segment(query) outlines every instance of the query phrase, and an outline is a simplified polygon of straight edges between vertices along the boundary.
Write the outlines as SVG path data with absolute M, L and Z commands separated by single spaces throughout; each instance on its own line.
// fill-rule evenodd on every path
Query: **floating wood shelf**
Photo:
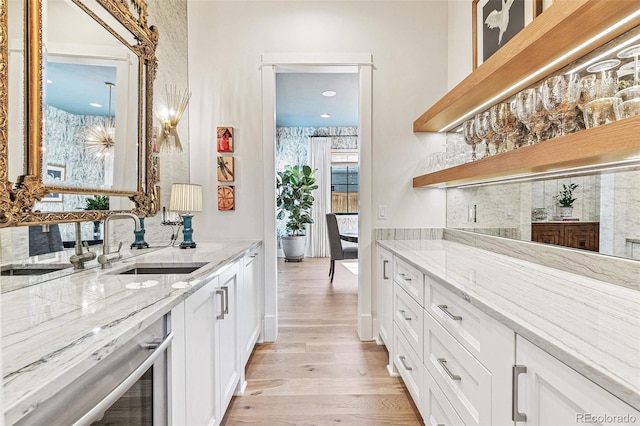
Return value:
M 569 64 L 587 53 L 640 24 L 639 15 L 608 33 L 605 37 L 582 46 L 581 44 L 633 13 L 639 10 L 640 4 L 639 0 L 556 0 L 551 7 L 535 19 L 479 67 L 423 114 L 413 124 L 413 132 L 437 132 L 454 122 L 458 123 L 469 116 L 474 109 L 503 94 L 491 104 L 498 103 L 537 81 Z M 546 64 L 549 64 L 578 46 L 580 47 L 533 79 L 517 84 Z
M 539 174 L 591 166 L 636 160 L 640 165 L 640 116 L 627 119 L 560 137 L 472 162 L 431 173 L 415 177 L 413 183 L 413 188 L 429 186 L 443 187 L 495 181 L 509 177 L 517 177 L 523 175 Z

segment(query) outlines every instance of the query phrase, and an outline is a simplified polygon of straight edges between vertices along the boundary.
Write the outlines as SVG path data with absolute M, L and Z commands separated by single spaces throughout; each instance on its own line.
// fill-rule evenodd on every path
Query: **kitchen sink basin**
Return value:
M 197 270 L 208 263 L 186 263 L 164 264 L 159 263 L 155 264 L 149 263 L 136 263 L 123 270 L 113 272 L 113 274 L 124 275 L 142 275 L 147 274 L 152 275 L 171 274 L 189 274 Z
M 1 267 L 0 271 L 0 275 L 5 276 L 35 276 L 47 274 L 69 268 L 73 268 L 71 264 L 30 264 L 28 265 L 6 265 Z

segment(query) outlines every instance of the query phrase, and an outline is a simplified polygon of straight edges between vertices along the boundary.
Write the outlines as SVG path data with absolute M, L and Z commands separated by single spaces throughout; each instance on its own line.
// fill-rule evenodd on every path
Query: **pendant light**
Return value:
M 111 82 L 105 82 L 105 85 L 108 86 L 109 93 L 108 116 L 102 120 L 99 120 L 94 126 L 90 127 L 86 134 L 85 143 L 85 148 L 90 152 L 95 153 L 96 156 L 109 155 L 112 151 L 115 144 L 115 124 L 114 119 L 111 114 L 112 100 L 112 90 L 115 84 Z

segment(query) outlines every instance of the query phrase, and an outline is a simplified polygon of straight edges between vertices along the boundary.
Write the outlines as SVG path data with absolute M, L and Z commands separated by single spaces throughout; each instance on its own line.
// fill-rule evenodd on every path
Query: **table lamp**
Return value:
M 183 241 L 180 245 L 181 249 L 191 248 L 195 248 L 196 244 L 192 238 L 193 231 L 192 224 L 192 212 L 202 212 L 202 192 L 201 185 L 178 183 L 174 183 L 171 188 L 170 203 L 169 210 L 181 213 L 183 221 Z

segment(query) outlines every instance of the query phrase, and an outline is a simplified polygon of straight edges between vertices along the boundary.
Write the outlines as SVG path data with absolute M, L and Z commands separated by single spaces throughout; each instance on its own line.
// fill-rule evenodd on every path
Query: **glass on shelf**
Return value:
M 468 119 L 463 124 L 463 134 L 465 141 L 465 143 L 471 146 L 472 152 L 471 157 L 471 161 L 475 161 L 477 158 L 476 150 L 476 146 L 481 142 L 479 137 L 476 135 L 475 128 L 474 119 Z
M 584 108 L 584 121 L 587 129 L 610 123 L 611 122 L 616 121 L 617 117 L 618 105 L 621 100 L 617 97 L 603 97 L 591 101 L 586 104 Z
M 627 118 L 640 115 L 640 66 L 639 62 L 640 50 L 640 44 L 629 47 L 619 52 L 618 57 L 622 59 L 626 59 L 633 58 L 633 67 L 632 71 L 633 75 L 633 81 L 634 85 L 623 89 L 616 93 L 615 97 L 621 101 L 616 106 L 616 118 L 619 119 Z
M 537 88 L 528 88 L 516 94 L 515 99 L 516 111 L 518 119 L 526 126 L 529 133 L 528 144 L 536 143 L 542 140 L 544 132 L 548 129 L 550 124 L 546 119 L 547 113 L 542 102 L 542 96 L 540 92 Z
M 489 146 L 492 140 L 495 136 L 490 124 L 490 112 L 491 111 L 487 110 L 477 114 L 474 119 L 474 125 L 476 134 L 485 144 L 485 150 L 484 154 L 482 158 L 490 156 L 490 150 Z
M 550 121 L 555 125 L 560 136 L 575 130 L 575 110 L 580 93 L 580 80 L 577 74 L 563 74 L 549 77 L 542 83 L 541 90 L 543 104 L 549 115 Z

